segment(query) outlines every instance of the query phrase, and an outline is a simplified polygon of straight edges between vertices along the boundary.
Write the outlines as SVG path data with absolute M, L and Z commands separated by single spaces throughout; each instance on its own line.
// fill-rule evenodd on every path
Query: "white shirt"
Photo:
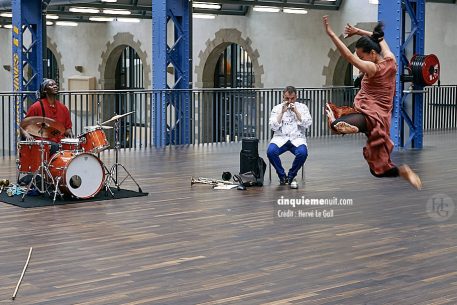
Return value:
M 293 145 L 297 147 L 303 144 L 307 145 L 305 130 L 312 124 L 312 119 L 308 107 L 301 103 L 295 102 L 294 104 L 301 116 L 301 121 L 298 121 L 296 114 L 291 110 L 287 110 L 283 115 L 280 124 L 277 119 L 282 110 L 282 103 L 274 107 L 271 112 L 269 120 L 269 124 L 274 133 L 271 143 L 275 144 L 280 147 L 290 140 Z

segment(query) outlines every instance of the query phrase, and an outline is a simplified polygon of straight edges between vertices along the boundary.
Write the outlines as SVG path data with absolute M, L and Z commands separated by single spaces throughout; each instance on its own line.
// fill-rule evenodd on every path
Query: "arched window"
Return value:
M 242 90 L 225 92 L 217 91 L 214 94 L 213 117 L 213 134 L 214 142 L 237 141 L 244 137 L 250 137 L 255 136 L 256 131 L 255 127 L 256 105 L 255 93 L 250 91 Z M 237 44 L 231 43 L 220 55 L 214 73 L 214 88 L 253 88 L 255 82 L 251 59 L 243 48 Z
M 144 89 L 143 76 L 144 75 L 143 68 L 143 64 L 136 51 L 132 47 L 128 46 L 123 50 L 121 55 L 118 60 L 116 69 L 115 78 L 115 89 Z
M 254 87 L 254 75 L 251 60 L 246 51 L 240 46 L 233 43 L 226 48 L 221 54 L 218 60 L 215 71 L 214 80 L 214 88 L 250 88 Z
M 144 77 L 143 64 L 137 52 L 131 46 L 126 46 L 118 60 L 115 75 L 115 90 L 135 90 L 144 89 Z M 135 94 L 133 93 L 122 94 L 116 95 L 116 106 L 115 110 L 117 114 L 123 114 L 128 112 L 135 111 L 133 115 L 127 117 L 122 121 L 120 133 L 121 147 L 133 147 L 133 134 L 135 127 L 141 126 L 141 113 L 140 109 L 143 109 L 141 103 L 140 95 Z

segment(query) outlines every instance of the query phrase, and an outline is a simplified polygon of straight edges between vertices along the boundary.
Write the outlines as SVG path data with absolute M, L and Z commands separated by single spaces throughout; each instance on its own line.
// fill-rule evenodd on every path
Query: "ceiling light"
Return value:
M 90 22 L 91 21 L 102 22 L 109 22 L 114 21 L 114 18 L 112 17 L 104 17 L 99 16 L 95 17 L 89 17 Z
M 373 4 L 378 5 L 379 4 L 379 0 L 369 0 L 368 2 L 369 4 Z
M 207 14 L 193 13 L 192 16 L 193 18 L 204 19 L 215 19 L 215 15 L 211 14 Z
M 79 24 L 75 22 L 65 21 L 58 21 L 57 20 L 56 25 L 67 26 L 76 26 Z
M 139 23 L 140 21 L 140 19 L 138 18 L 118 18 L 116 19 L 118 22 L 133 23 Z
M 195 8 L 206 9 L 213 9 L 217 10 L 221 9 L 221 5 L 219 4 L 213 3 L 209 3 L 195 2 L 191 5 Z
M 127 10 L 117 9 L 107 9 L 103 10 L 103 13 L 107 14 L 122 15 L 130 15 L 131 13 L 131 12 Z
M 254 11 L 261 12 L 269 12 L 276 13 L 280 11 L 280 8 L 276 7 L 260 6 L 254 6 L 253 9 Z
M 11 24 L 7 24 L 2 26 L 5 28 L 12 29 L 12 25 Z
M 47 14 L 49 15 L 46 15 L 46 19 L 56 20 L 59 19 L 59 16 L 51 14 Z
M 100 12 L 98 9 L 83 7 L 73 7 L 69 8 L 70 13 L 71 12 L 82 13 L 89 13 L 96 14 Z
M 101 2 L 105 2 L 114 3 L 118 1 L 116 0 L 101 0 Z
M 283 8 L 283 12 L 285 13 L 296 14 L 307 14 L 308 12 L 307 10 L 298 8 Z
M 50 21 L 47 21 L 46 24 L 47 26 L 51 26 L 55 24 L 54 23 Z
M 0 13 L 0 16 L 3 17 L 12 18 L 12 13 L 6 12 L 2 13 Z

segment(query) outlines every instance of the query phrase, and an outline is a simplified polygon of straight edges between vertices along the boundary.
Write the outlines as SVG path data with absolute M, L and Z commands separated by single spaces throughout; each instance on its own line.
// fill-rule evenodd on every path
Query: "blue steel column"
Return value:
M 34 91 L 38 89 L 43 77 L 43 36 L 42 31 L 43 27 L 42 8 L 42 1 L 32 0 L 13 0 L 12 3 L 12 45 L 13 87 L 13 91 Z M 16 98 L 15 117 L 15 129 L 17 133 L 17 137 L 19 137 L 19 132 L 18 127 L 23 115 L 23 106 L 27 96 L 21 98 Z M 29 37 L 30 41 L 24 41 L 24 35 Z M 34 95 L 28 98 L 34 100 Z
M 401 47 L 403 40 L 403 30 L 402 5 L 400 0 L 380 0 L 378 8 L 378 20 L 384 22 L 385 27 L 384 29 L 386 41 L 391 49 L 392 53 L 395 55 L 398 66 L 398 71 L 396 77 L 396 90 L 393 107 L 390 134 L 391 138 L 395 145 L 395 149 L 402 146 L 403 122 L 401 112 L 401 101 L 403 93 L 403 84 L 400 79 L 404 66 L 401 51 Z
M 167 22 L 167 0 L 152 0 L 152 29 L 153 35 L 152 39 L 153 57 L 152 65 L 153 71 L 153 75 L 152 86 L 153 90 L 163 90 L 167 88 Z M 166 146 L 166 108 L 165 93 L 154 91 L 153 98 L 153 114 L 154 138 L 153 140 L 156 147 Z
M 164 89 L 189 89 L 191 77 L 191 20 L 190 2 L 187 0 L 152 0 L 152 7 L 153 29 L 153 79 L 152 86 L 155 91 L 153 104 L 154 128 L 154 145 L 158 147 L 170 144 L 186 144 L 190 143 L 190 105 L 191 101 L 188 91 L 175 91 L 165 93 Z M 174 41 L 172 47 L 167 45 L 167 23 L 171 21 L 174 25 Z M 169 64 L 173 65 L 175 77 L 174 84 L 170 87 L 167 83 L 167 68 Z M 173 124 L 167 125 L 167 106 L 174 106 L 176 120 Z
M 404 130 L 404 123 L 408 124 L 410 130 L 410 134 L 406 144 L 411 143 L 413 148 L 422 148 L 422 110 L 423 98 L 422 94 L 415 93 L 413 97 L 413 117 L 411 118 L 407 112 L 404 104 L 408 95 L 405 91 L 403 82 L 401 80 L 401 75 L 405 74 L 405 69 L 409 63 L 406 53 L 408 46 L 412 43 L 416 54 L 424 54 L 425 18 L 425 0 L 381 0 L 379 4 L 378 13 L 378 20 L 385 22 L 385 38 L 396 57 L 398 65 L 398 71 L 396 79 L 396 91 L 392 116 L 391 137 L 395 145 L 396 149 L 406 146 L 403 138 Z M 411 28 L 410 33 L 406 36 L 405 32 L 406 15 L 411 23 Z M 414 90 L 421 90 L 422 88 L 415 87 Z
M 414 105 L 413 103 L 413 112 L 414 134 L 412 134 L 412 147 L 421 149 L 423 146 L 423 93 L 415 93 L 413 96 Z M 421 55 L 425 54 L 425 0 L 417 0 L 415 10 L 415 20 L 417 29 L 415 37 L 416 37 L 414 48 L 415 53 Z M 416 86 L 415 90 L 423 91 L 423 87 Z

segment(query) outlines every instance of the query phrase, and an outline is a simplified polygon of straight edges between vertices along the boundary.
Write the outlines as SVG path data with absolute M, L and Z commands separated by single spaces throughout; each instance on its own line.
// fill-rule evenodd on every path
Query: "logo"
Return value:
M 455 210 L 455 206 L 454 202 L 452 198 L 445 194 L 436 194 L 428 199 L 426 207 L 427 213 L 433 220 L 440 222 L 448 220 L 453 215 Z

